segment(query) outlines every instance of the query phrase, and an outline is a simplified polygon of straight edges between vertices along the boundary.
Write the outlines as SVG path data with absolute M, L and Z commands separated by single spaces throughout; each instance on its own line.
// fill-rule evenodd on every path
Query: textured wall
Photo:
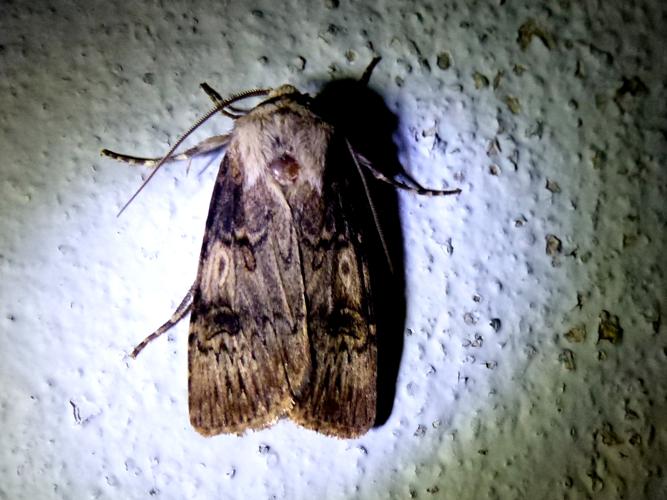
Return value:
M 368 3 L 332 0 L 150 3 L 132 6 L 127 2 L 4 2 L 0 19 L 0 356 L 0 498 L 332 498 L 667 498 L 664 458 L 667 453 L 665 203 L 666 123 L 664 46 L 667 9 L 660 0 L 637 2 L 416 2 L 391 0 Z M 102 146 L 137 154 L 161 154 L 210 105 L 197 85 L 205 80 L 223 93 L 290 82 L 311 93 L 332 79 L 359 76 L 374 53 L 384 56 L 370 83 L 400 120 L 395 136 L 403 165 L 426 186 L 461 186 L 463 194 L 440 200 L 399 193 L 407 306 L 402 356 L 391 414 L 385 423 L 355 441 L 333 440 L 282 421 L 271 428 L 243 436 L 200 437 L 188 424 L 186 371 L 187 321 L 148 347 L 136 361 L 125 356 L 136 342 L 167 318 L 193 279 L 217 162 L 167 165 L 121 218 L 114 216 L 148 171 L 99 158 Z M 197 132 L 198 139 L 227 129 L 230 123 L 219 118 Z

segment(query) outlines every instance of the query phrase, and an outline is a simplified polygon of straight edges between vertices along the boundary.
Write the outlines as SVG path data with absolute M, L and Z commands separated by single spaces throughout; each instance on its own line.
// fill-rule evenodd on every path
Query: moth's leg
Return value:
M 353 149 L 351 145 L 347 142 L 348 148 L 356 163 L 364 167 L 377 179 L 400 189 L 417 193 L 417 194 L 430 196 L 449 195 L 458 194 L 462 191 L 460 189 L 444 190 L 437 190 L 424 188 L 417 183 L 417 182 L 410 178 L 414 185 L 410 185 L 398 180 L 398 179 L 388 177 L 374 167 L 370 161 Z
M 170 329 L 177 323 L 187 314 L 191 311 L 192 305 L 192 297 L 195 286 L 195 284 L 193 284 L 178 307 L 172 315 L 169 320 L 148 336 L 134 348 L 130 356 L 134 358 L 151 342 Z
M 220 105 L 224 100 L 220 94 L 205 82 L 204 82 L 199 85 L 203 90 L 213 102 L 216 106 Z M 247 110 L 245 110 L 232 106 L 227 106 L 219 111 L 233 119 L 235 119 L 246 114 L 247 114 Z
M 228 144 L 230 138 L 230 134 L 224 134 L 207 138 L 193 147 L 188 149 L 182 153 L 171 155 L 165 162 L 173 161 L 189 160 L 196 156 L 215 151 L 224 147 Z M 138 157 L 114 152 L 107 149 L 103 149 L 100 155 L 130 164 L 148 167 L 156 167 L 162 158 L 152 158 Z
M 372 60 L 368 66 L 365 70 L 364 73 L 360 79 L 360 83 L 364 85 L 368 85 L 371 75 L 376 65 L 380 62 L 381 58 L 380 56 L 375 56 Z

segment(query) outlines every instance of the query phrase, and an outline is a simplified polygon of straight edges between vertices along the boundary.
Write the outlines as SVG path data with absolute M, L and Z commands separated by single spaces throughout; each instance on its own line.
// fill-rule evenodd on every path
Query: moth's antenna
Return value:
M 369 189 L 361 167 L 358 162 L 354 151 L 351 145 L 347 139 L 345 139 L 347 147 L 360 176 L 367 200 L 369 204 L 374 222 L 387 260 L 390 272 L 393 274 L 393 267 L 387 244 L 384 236 L 377 212 L 373 203 Z
M 213 115 L 222 110 L 230 104 L 239 100 L 268 94 L 271 89 L 254 89 L 233 95 L 226 99 L 219 102 L 208 112 L 197 120 L 174 144 L 167 153 L 157 164 L 153 170 L 137 190 L 121 209 L 117 215 L 118 218 L 143 189 L 146 185 L 161 167 L 187 137 L 195 130 Z
M 217 107 L 224 100 L 218 92 L 205 82 L 200 84 L 200 88 L 204 91 Z M 246 113 L 247 111 L 236 108 L 232 106 L 228 106 L 228 109 L 221 109 L 220 111 L 227 116 L 233 119 L 236 119 Z
M 345 139 L 347 147 L 360 176 L 364 190 L 378 234 L 383 250 L 385 254 L 390 271 L 393 275 L 393 267 L 388 247 L 382 229 L 377 212 L 373 203 L 371 195 L 364 175 L 355 153 L 351 145 L 347 139 Z M 374 69 L 381 60 L 381 56 L 376 56 L 370 62 L 359 81 L 363 86 L 368 86 L 371 75 Z

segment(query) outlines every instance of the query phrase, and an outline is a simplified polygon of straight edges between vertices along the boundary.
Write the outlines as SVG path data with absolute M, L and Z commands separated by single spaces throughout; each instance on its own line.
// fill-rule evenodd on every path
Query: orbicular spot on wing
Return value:
M 345 278 L 348 278 L 350 274 L 350 264 L 348 260 L 349 259 L 341 259 L 339 267 L 340 274 Z
M 353 301 L 347 305 L 354 306 L 359 306 L 358 299 L 361 295 L 361 283 L 356 259 L 357 257 L 352 246 L 347 245 L 339 249 L 336 255 L 337 264 L 336 273 L 336 285 L 341 296 L 344 296 Z
M 220 278 L 221 276 L 221 281 L 223 280 L 226 275 L 228 265 L 226 252 L 220 254 L 220 258 L 218 260 L 217 258 L 218 271 Z
M 229 254 L 227 245 L 219 240 L 215 240 L 207 250 L 207 256 L 204 260 L 201 270 L 201 277 L 200 288 L 203 300 L 210 303 L 215 303 L 218 299 L 224 286 L 229 273 Z
M 283 154 L 273 159 L 269 164 L 269 170 L 277 182 L 282 185 L 288 185 L 293 183 L 297 180 L 301 167 L 294 157 L 287 153 L 283 153 Z
M 249 271 L 254 271 L 256 268 L 256 262 L 255 255 L 253 249 L 246 240 L 246 244 L 241 245 L 241 251 L 245 265 L 246 269 Z

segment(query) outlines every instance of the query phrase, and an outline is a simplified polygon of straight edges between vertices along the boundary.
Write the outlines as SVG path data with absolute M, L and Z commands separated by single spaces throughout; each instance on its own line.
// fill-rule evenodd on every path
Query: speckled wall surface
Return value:
M 663 2 L 526 1 L 446 2 L 252 1 L 242 2 L 2 2 L 0 24 L 0 499 L 92 498 L 463 499 L 492 498 L 667 498 L 666 310 L 665 209 L 666 188 L 665 29 L 667 10 Z M 210 194 L 219 161 L 167 165 L 120 218 L 115 215 L 148 172 L 98 157 L 102 146 L 143 155 L 160 155 L 210 104 L 197 85 L 205 80 L 223 93 L 289 82 L 312 94 L 333 78 L 358 77 L 375 53 L 384 56 L 370 83 L 400 121 L 394 137 L 402 164 L 425 186 L 461 186 L 461 196 L 439 199 L 399 193 L 404 259 L 406 311 L 402 356 L 391 413 L 386 422 L 355 441 L 335 440 L 281 421 L 269 429 L 241 436 L 200 437 L 189 425 L 187 410 L 187 321 L 153 343 L 134 361 L 126 356 L 134 345 L 169 316 L 194 278 Z M 230 127 L 221 117 L 198 131 L 192 142 Z

